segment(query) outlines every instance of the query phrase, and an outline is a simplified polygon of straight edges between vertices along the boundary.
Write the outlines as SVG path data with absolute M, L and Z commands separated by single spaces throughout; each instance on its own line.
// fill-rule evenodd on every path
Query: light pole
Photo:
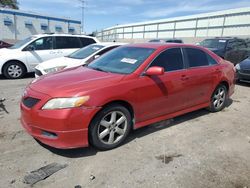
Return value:
M 81 28 L 81 32 L 84 33 L 84 16 L 85 4 L 85 0 L 78 0 L 81 4 L 80 9 L 81 7 L 82 15 Z

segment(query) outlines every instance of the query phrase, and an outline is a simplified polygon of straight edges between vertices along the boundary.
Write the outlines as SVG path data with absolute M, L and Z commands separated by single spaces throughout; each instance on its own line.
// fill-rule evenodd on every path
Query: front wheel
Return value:
M 226 86 L 221 84 L 221 85 L 218 86 L 215 90 L 211 98 L 211 101 L 209 109 L 212 112 L 216 112 L 220 111 L 226 106 L 227 98 L 227 91 L 228 93 Z
M 105 150 L 112 149 L 118 146 L 125 140 L 129 133 L 132 124 L 131 115 L 127 108 L 124 107 L 119 105 L 113 105 L 105 108 L 101 111 L 96 116 L 91 123 L 90 128 L 90 136 L 90 141 L 93 146 L 101 150 Z
M 3 69 L 3 73 L 5 77 L 11 79 L 15 79 L 22 78 L 26 72 L 25 66 L 18 62 L 14 61 L 10 62 L 5 65 L 4 65 Z

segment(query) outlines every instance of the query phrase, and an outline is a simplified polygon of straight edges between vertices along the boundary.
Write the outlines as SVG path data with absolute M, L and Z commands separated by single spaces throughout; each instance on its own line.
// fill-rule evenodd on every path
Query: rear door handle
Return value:
M 185 81 L 189 79 L 190 78 L 185 75 L 182 75 L 181 78 L 182 81 Z
M 221 71 L 221 70 L 217 68 L 216 71 L 218 73 L 222 72 Z

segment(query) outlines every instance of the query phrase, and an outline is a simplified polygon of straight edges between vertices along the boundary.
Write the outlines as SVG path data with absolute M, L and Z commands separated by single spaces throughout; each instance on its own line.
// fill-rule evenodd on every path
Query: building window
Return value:
M 62 31 L 62 27 L 58 25 L 59 26 L 55 26 L 55 30 L 58 32 L 61 32 Z
M 74 33 L 75 32 L 75 28 L 73 27 L 69 27 L 69 33 Z
M 47 30 L 48 29 L 48 25 L 46 23 L 42 23 L 41 26 L 41 30 Z
M 5 18 L 4 21 L 4 25 L 9 26 L 11 26 L 13 23 L 11 19 L 9 18 Z
M 33 25 L 32 21 L 25 21 L 25 26 L 28 27 L 32 27 Z

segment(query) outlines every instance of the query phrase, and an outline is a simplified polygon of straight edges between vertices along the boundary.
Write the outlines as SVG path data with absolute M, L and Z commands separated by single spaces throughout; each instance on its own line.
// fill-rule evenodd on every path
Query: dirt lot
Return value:
M 110 151 L 101 152 L 91 148 L 84 148 L 72 150 L 58 150 L 42 146 L 24 131 L 20 124 L 19 119 L 20 115 L 19 108 L 19 103 L 20 97 L 25 87 L 33 78 L 27 78 L 19 80 L 8 80 L 0 79 L 0 98 L 5 96 L 5 110 L 0 105 L 0 187 L 31 187 L 23 183 L 23 179 L 30 171 L 35 170 L 50 163 L 57 162 L 61 164 L 68 164 L 68 166 L 42 181 L 34 185 L 34 187 L 63 187 L 72 188 L 78 185 L 85 187 L 177 187 L 188 187 L 193 188 L 208 187 L 241 188 L 246 187 L 250 188 L 250 84 L 237 85 L 235 93 L 229 106 L 221 112 L 217 113 L 209 113 L 205 110 L 201 110 L 164 122 L 153 125 L 134 131 L 125 144 L 118 148 Z

